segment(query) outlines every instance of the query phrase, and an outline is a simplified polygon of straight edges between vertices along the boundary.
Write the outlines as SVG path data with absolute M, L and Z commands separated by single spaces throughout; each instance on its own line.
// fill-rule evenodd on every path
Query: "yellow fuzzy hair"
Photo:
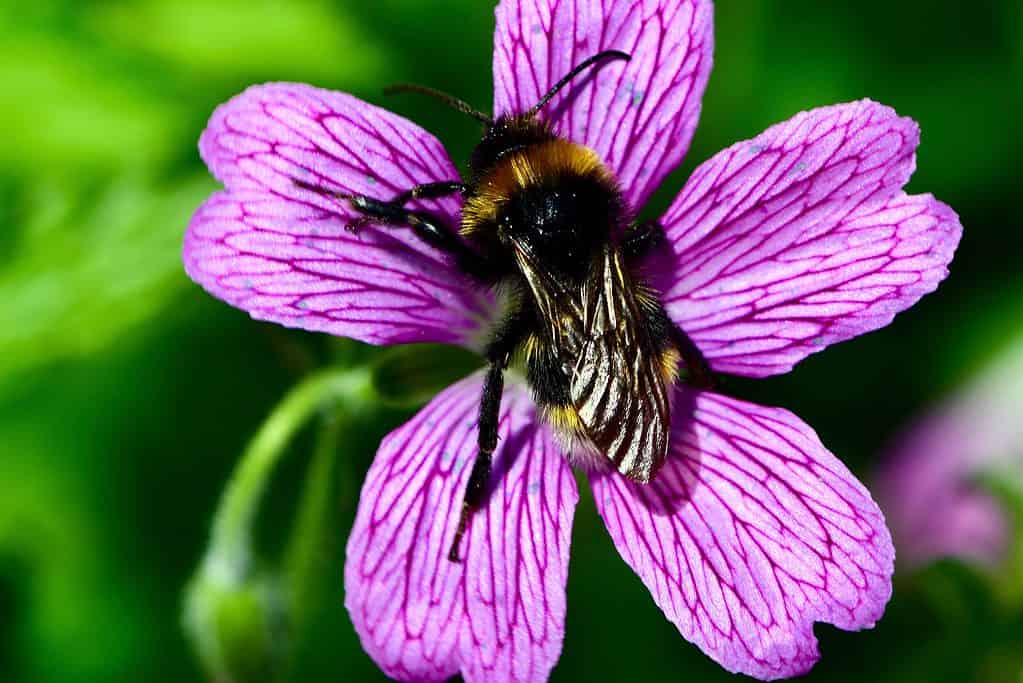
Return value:
M 539 184 L 554 184 L 559 177 L 591 177 L 604 184 L 613 186 L 613 178 L 592 149 L 561 139 L 554 140 L 530 146 L 510 155 L 495 167 L 486 178 L 479 183 L 476 194 L 467 201 L 462 212 L 461 234 L 468 237 L 485 224 L 493 222 L 501 209 L 520 189 Z

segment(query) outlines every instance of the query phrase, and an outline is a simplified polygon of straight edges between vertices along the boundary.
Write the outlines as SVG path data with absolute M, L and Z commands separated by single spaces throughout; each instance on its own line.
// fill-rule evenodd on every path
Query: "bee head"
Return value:
M 480 142 L 473 151 L 470 161 L 470 167 L 475 180 L 486 174 L 510 154 L 519 150 L 552 140 L 556 137 L 547 123 L 539 120 L 534 114 L 501 116 L 489 126 Z
M 531 109 L 523 113 L 503 115 L 495 119 L 454 96 L 426 86 L 404 83 L 395 84 L 385 89 L 385 95 L 406 92 L 414 92 L 438 99 L 454 109 L 472 117 L 484 124 L 486 128 L 483 138 L 474 151 L 470 160 L 470 168 L 475 183 L 511 152 L 536 144 L 552 140 L 556 137 L 547 123 L 539 119 L 537 115 L 555 96 L 577 76 L 594 65 L 611 60 L 632 60 L 629 54 L 616 50 L 605 50 L 589 58 L 576 66 L 550 89 Z
M 555 96 L 577 76 L 594 65 L 611 60 L 630 60 L 631 56 L 626 53 L 615 50 L 608 50 L 599 53 L 580 63 L 559 81 L 529 110 L 520 114 L 507 114 L 499 117 L 495 120 L 485 122 L 487 129 L 481 141 L 475 149 L 470 160 L 470 166 L 474 179 L 478 180 L 509 154 L 526 147 L 555 139 L 555 135 L 547 122 L 539 119 L 538 114 Z

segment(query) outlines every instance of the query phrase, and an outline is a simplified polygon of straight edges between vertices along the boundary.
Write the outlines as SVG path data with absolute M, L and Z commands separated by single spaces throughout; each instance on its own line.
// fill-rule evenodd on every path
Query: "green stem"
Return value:
M 324 426 L 337 425 L 322 432 L 310 477 L 330 469 L 339 429 L 351 419 L 358 419 L 378 403 L 370 369 L 349 367 L 322 370 L 305 378 L 284 397 L 249 443 L 228 483 L 214 517 L 210 543 L 197 573 L 186 589 L 183 622 L 204 669 L 212 680 L 263 681 L 271 680 L 287 658 L 288 592 L 296 590 L 294 585 L 282 586 L 280 571 L 256 570 L 252 549 L 253 527 L 271 477 L 292 438 L 317 412 L 324 414 Z M 318 499 L 303 504 L 299 524 L 308 525 L 306 507 L 328 505 L 329 484 L 307 486 L 307 494 Z M 296 588 L 303 596 L 306 591 L 301 585 Z M 300 582 L 307 578 L 300 573 Z
M 296 631 L 291 634 L 294 641 L 300 641 L 303 634 L 296 632 L 307 625 L 311 606 L 330 554 L 331 541 L 328 531 L 330 527 L 332 506 L 336 489 L 336 464 L 339 438 L 343 430 L 352 423 L 344 410 L 324 417 L 319 432 L 312 460 L 305 479 L 304 489 L 284 561 L 285 574 L 288 584 L 291 623 Z
M 251 544 L 253 524 L 272 472 L 291 439 L 318 410 L 334 402 L 343 401 L 348 409 L 358 410 L 367 405 L 373 394 L 370 372 L 364 368 L 346 368 L 320 371 L 308 377 L 291 390 L 266 421 L 249 444 L 224 493 L 215 516 L 207 559 L 237 577 L 245 576 L 250 571 L 252 559 Z

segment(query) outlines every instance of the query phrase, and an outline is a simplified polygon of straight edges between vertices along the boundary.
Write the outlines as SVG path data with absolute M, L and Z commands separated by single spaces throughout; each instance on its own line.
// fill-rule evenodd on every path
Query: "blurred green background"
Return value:
M 289 0 L 0 1 L 0 681 L 185 683 L 203 678 L 180 628 L 182 591 L 202 555 L 218 496 L 249 437 L 301 374 L 352 350 L 326 338 L 260 324 L 206 295 L 186 278 L 180 263 L 180 241 L 192 210 L 215 188 L 196 152 L 196 141 L 212 108 L 251 83 L 289 79 L 352 92 L 416 119 L 447 143 L 454 159 L 465 159 L 480 131 L 474 123 L 421 98 L 381 96 L 385 84 L 407 80 L 439 86 L 487 110 L 491 101 L 492 4 L 483 0 Z M 1020 111 L 1023 106 L 1023 10 L 1017 0 L 822 3 L 811 0 L 718 1 L 715 64 L 698 132 L 687 162 L 654 199 L 663 208 L 698 161 L 805 108 L 870 96 L 919 121 L 924 135 L 910 192 L 932 192 L 959 211 L 966 232 L 947 283 L 889 328 L 812 357 L 786 377 L 726 384 L 735 396 L 794 409 L 861 476 L 868 479 L 879 449 L 901 424 L 962 381 L 1023 328 Z M 888 612 L 876 630 L 853 635 L 818 625 L 824 658 L 809 678 L 818 681 L 1023 681 L 1023 627 L 1019 606 L 1005 603 L 983 573 L 946 562 L 898 580 Z M 680 638 L 614 551 L 585 493 L 575 525 L 565 652 L 551 680 L 726 680 L 732 677 Z M 358 426 L 359 440 L 341 435 L 329 530 L 318 550 L 326 577 L 295 647 L 290 680 L 375 681 L 384 678 L 361 650 L 342 605 L 340 562 L 361 479 L 372 457 L 374 440 L 411 414 L 391 409 Z M 269 558 L 282 548 L 314 440 L 304 434 L 274 484 L 259 539 Z

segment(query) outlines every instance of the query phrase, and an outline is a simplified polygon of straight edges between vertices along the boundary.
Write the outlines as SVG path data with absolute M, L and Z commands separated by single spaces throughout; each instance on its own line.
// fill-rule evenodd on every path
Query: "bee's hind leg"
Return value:
M 326 189 L 295 179 L 294 183 L 298 187 L 349 202 L 362 216 L 348 225 L 348 229 L 354 232 L 369 224 L 378 224 L 410 227 L 417 236 L 428 245 L 453 256 L 460 270 L 478 279 L 487 280 L 492 270 L 484 258 L 465 243 L 455 228 L 447 225 L 444 219 L 428 212 L 406 209 L 404 204 L 413 199 L 437 198 L 465 191 L 467 186 L 460 182 L 442 182 L 420 185 L 398 195 L 389 202 L 361 195 L 353 195 Z

